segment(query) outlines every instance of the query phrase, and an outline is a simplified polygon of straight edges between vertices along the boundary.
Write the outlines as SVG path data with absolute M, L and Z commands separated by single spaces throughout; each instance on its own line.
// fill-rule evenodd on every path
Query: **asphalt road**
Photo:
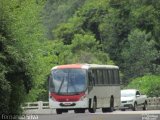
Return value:
M 31 120 L 35 119 L 40 120 L 160 120 L 160 110 L 155 110 L 141 111 L 143 110 L 137 111 L 115 111 L 111 113 L 103 113 L 99 110 L 98 109 L 96 113 L 89 113 L 86 109 L 86 112 L 82 114 L 80 113 L 78 114 L 77 112 L 76 115 L 73 111 L 69 111 L 69 113 L 64 113 L 60 115 L 57 115 L 57 114 L 53 112 L 54 113 L 44 114 L 36 114 L 29 112 L 31 113 L 27 113 L 27 115 L 31 115 L 30 119 L 28 118 L 25 119 L 27 120 Z M 36 119 L 34 115 L 36 115 L 37 118 Z
M 142 116 L 140 115 L 120 115 L 116 114 L 118 115 L 104 114 L 98 114 L 100 115 L 96 114 L 64 114 L 60 115 L 48 115 L 50 116 L 46 115 L 42 115 L 38 117 L 40 118 L 37 120 L 142 120 Z

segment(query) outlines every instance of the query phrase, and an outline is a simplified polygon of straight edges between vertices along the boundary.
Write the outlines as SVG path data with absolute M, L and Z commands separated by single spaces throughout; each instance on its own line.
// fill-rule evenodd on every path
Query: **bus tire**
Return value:
M 58 114 L 62 114 L 62 110 L 60 109 L 56 109 L 56 113 Z
M 110 99 L 110 107 L 108 108 L 102 108 L 102 111 L 103 113 L 108 112 L 113 112 L 114 110 L 114 100 L 113 95 Z
M 93 107 L 91 108 L 89 108 L 89 112 L 91 113 L 95 113 L 97 108 L 97 102 L 95 98 L 93 100 Z
M 110 100 L 110 105 L 109 112 L 113 112 L 114 110 L 114 97 L 112 96 Z

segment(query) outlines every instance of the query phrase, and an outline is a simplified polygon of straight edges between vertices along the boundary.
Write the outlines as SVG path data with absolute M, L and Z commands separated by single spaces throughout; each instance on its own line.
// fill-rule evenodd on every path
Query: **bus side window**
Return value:
M 102 85 L 104 84 L 103 79 L 103 69 L 99 69 L 99 84 Z
M 117 70 L 117 78 L 118 82 L 116 83 L 120 84 L 120 79 L 119 74 L 119 70 Z
M 111 73 L 111 83 L 114 84 L 115 84 L 114 74 L 114 70 L 112 68 Z
M 100 85 L 102 84 L 102 73 L 101 69 L 97 69 L 97 84 Z
M 119 84 L 119 71 L 117 70 L 114 71 L 115 80 L 115 84 Z
M 116 84 L 116 78 L 114 72 L 116 71 L 112 69 L 111 72 L 112 70 L 111 74 L 112 72 L 112 84 Z
M 103 80 L 103 84 L 106 84 L 106 78 L 105 73 L 105 69 L 102 70 Z
M 108 74 L 108 76 L 109 80 L 108 78 L 109 82 L 107 83 L 112 84 L 111 81 L 111 71 L 109 70 L 107 70 Z
M 109 82 L 108 70 L 107 69 L 103 69 L 103 84 L 107 85 Z
M 92 71 L 89 71 L 89 86 L 94 86 L 95 84 L 95 79 L 93 74 Z
M 94 82 L 94 86 L 96 84 L 98 84 L 98 80 L 97 69 L 93 69 L 92 72 L 92 78 Z
M 110 84 L 109 79 L 109 74 L 108 69 L 105 70 L 106 78 L 106 84 Z
M 111 69 L 108 70 L 109 76 L 109 84 L 114 84 L 114 83 L 113 70 Z

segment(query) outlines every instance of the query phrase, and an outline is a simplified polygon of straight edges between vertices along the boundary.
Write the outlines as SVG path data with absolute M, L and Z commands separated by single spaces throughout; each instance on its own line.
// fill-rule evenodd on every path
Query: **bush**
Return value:
M 159 97 L 160 95 L 160 91 L 159 93 L 160 89 L 160 85 L 159 87 L 160 83 L 160 76 L 156 75 L 158 76 L 154 75 L 145 75 L 147 76 L 139 77 L 137 78 L 132 80 L 127 87 L 127 88 L 131 88 L 138 89 L 144 94 L 145 94 L 149 97 Z

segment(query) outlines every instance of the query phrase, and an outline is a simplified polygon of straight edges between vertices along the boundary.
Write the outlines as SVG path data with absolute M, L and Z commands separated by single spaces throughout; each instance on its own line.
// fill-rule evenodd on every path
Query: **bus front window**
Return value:
M 53 89 L 53 92 L 60 94 L 74 94 L 79 93 L 85 91 L 87 82 L 86 79 L 86 70 L 80 69 L 55 69 L 54 71 L 53 69 L 51 76 L 52 76 L 50 80 L 52 81 L 50 81 L 52 85 L 52 87 L 50 84 L 51 89 Z

